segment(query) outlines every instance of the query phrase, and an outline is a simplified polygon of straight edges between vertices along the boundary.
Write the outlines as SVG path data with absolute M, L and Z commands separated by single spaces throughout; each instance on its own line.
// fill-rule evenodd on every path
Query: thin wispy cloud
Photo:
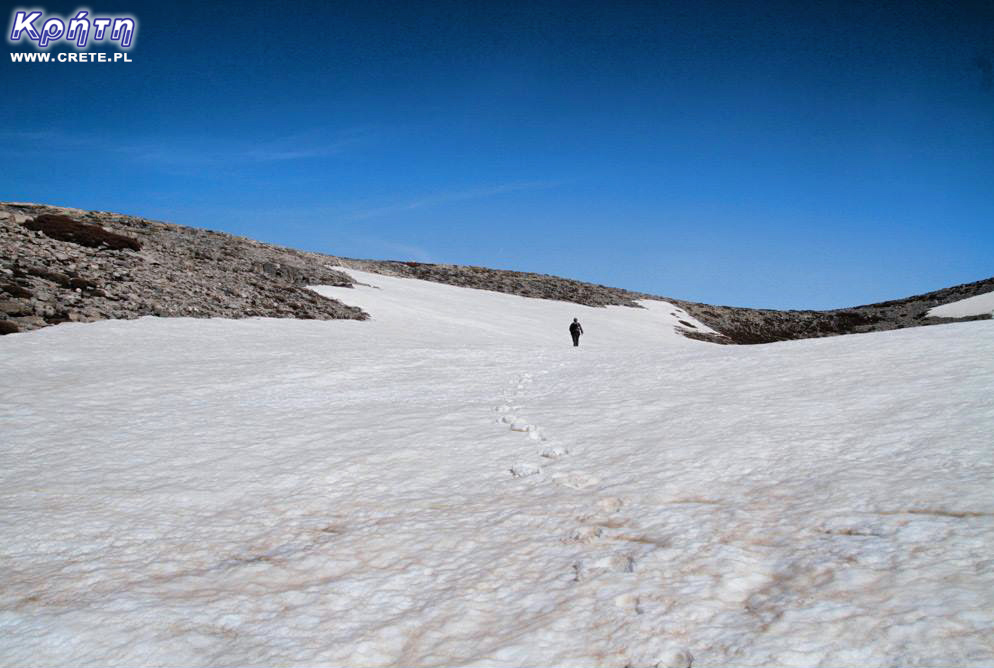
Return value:
M 118 156 L 150 166 L 173 169 L 200 170 L 224 167 L 235 168 L 246 165 L 330 157 L 344 152 L 370 136 L 365 130 L 352 130 L 344 132 L 313 131 L 261 141 L 234 141 L 220 142 L 197 137 L 184 138 L 174 141 L 138 141 L 126 139 L 103 138 L 99 140 L 85 134 L 54 131 L 10 131 L 0 133 L 7 152 L 20 153 L 27 151 L 66 152 L 84 151 Z
M 258 162 L 274 162 L 331 156 L 342 152 L 345 145 L 337 143 L 327 145 L 302 148 L 283 148 L 275 147 L 250 149 L 243 152 L 241 157 Z
M 233 162 L 247 162 L 254 163 L 281 162 L 334 156 L 342 153 L 363 140 L 367 135 L 360 131 L 339 132 L 331 134 L 317 131 L 297 134 L 249 144 L 235 143 L 224 145 L 203 145 L 179 147 L 154 145 L 154 150 L 146 153 L 144 158 L 154 160 L 187 162 L 193 164 L 227 164 Z
M 492 197 L 515 192 L 542 190 L 553 188 L 561 185 L 562 181 L 532 181 L 501 184 L 497 185 L 436 194 L 396 204 L 353 212 L 349 217 L 352 220 L 360 220 L 400 214 L 407 212 L 448 204 Z

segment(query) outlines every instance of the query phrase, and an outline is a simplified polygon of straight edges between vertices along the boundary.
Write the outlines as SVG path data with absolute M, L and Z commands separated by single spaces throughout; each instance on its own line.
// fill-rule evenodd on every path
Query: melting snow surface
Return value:
M 928 311 L 927 315 L 931 317 L 942 317 L 953 318 L 994 313 L 994 292 L 990 292 L 954 302 L 935 307 Z
M 155 319 L 71 324 L 0 338 L 0 368 L 6 393 L 0 408 L 0 665 L 570 665 L 574 666 L 991 665 L 994 660 L 994 323 L 986 321 L 760 346 L 715 346 L 678 337 L 671 326 L 686 316 L 666 303 L 597 309 L 352 272 L 371 287 L 319 289 L 373 314 L 371 322 Z M 588 332 L 574 350 L 566 330 L 576 316 Z

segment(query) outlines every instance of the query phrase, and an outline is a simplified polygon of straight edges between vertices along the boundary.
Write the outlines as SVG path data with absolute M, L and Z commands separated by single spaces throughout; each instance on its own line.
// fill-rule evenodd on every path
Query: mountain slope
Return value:
M 257 316 L 314 319 L 363 319 L 363 312 L 305 289 L 307 285 L 324 284 L 350 285 L 350 279 L 327 268 L 332 264 L 392 276 L 403 276 L 453 285 L 592 306 L 636 306 L 636 301 L 661 299 L 672 304 L 709 329 L 677 322 L 674 326 L 685 336 L 710 342 L 748 344 L 895 329 L 960 320 L 990 318 L 989 314 L 939 318 L 928 313 L 934 307 L 994 291 L 994 278 L 890 302 L 829 311 L 781 311 L 709 305 L 656 296 L 540 274 L 462 266 L 352 259 L 287 249 L 225 234 L 153 221 L 125 215 L 32 204 L 0 203 L 0 334 L 34 329 L 63 322 L 137 318 L 145 315 L 237 318 Z M 43 215 L 56 215 L 101 232 L 110 231 L 138 245 L 138 249 L 86 245 L 24 226 Z

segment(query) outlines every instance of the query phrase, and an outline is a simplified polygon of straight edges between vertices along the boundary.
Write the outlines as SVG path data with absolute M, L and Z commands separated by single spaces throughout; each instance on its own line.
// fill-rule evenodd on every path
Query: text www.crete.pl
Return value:
M 100 52 L 61 52 L 56 54 L 43 52 L 10 52 L 12 62 L 94 62 L 98 63 L 117 62 L 134 62 L 128 53 L 118 52 L 114 53 Z

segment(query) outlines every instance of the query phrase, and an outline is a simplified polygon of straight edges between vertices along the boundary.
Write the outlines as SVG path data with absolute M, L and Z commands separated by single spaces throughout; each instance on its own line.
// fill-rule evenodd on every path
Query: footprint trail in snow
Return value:
M 624 500 L 618 497 L 602 497 L 594 502 L 592 514 L 576 517 L 582 524 L 562 539 L 563 543 L 576 545 L 581 551 L 572 563 L 573 581 L 578 583 L 613 574 L 630 574 L 635 572 L 637 559 L 634 552 L 610 549 L 610 544 L 626 538 L 610 536 L 607 532 L 624 527 L 629 523 L 629 519 L 614 517 L 624 505 Z M 497 424 L 505 425 L 513 432 L 525 434 L 532 440 L 548 444 L 549 439 L 541 428 L 520 415 L 522 395 L 533 383 L 532 374 L 525 373 L 510 383 L 504 394 L 504 401 L 493 409 L 499 416 L 496 420 Z M 556 485 L 580 492 L 594 491 L 602 482 L 597 476 L 581 471 L 553 473 L 550 478 Z M 545 475 L 541 464 L 530 462 L 519 462 L 509 468 L 510 474 L 516 478 Z M 640 598 L 637 593 L 628 592 L 616 596 L 615 603 L 618 607 L 641 615 Z M 566 446 L 549 444 L 537 453 L 551 465 L 570 453 Z
M 504 393 L 504 401 L 495 407 L 494 411 L 500 415 L 496 421 L 501 424 L 507 425 L 510 431 L 524 434 L 532 441 L 543 442 L 547 440 L 541 429 L 514 413 L 521 407 L 516 403 L 520 396 L 521 392 L 530 386 L 533 381 L 532 374 L 524 373 L 509 384 L 509 388 Z M 542 466 L 536 463 L 520 462 L 511 466 L 509 470 L 513 477 L 524 477 L 543 474 Z M 544 449 L 540 454 L 543 458 L 556 459 L 568 453 L 565 448 L 555 446 Z

